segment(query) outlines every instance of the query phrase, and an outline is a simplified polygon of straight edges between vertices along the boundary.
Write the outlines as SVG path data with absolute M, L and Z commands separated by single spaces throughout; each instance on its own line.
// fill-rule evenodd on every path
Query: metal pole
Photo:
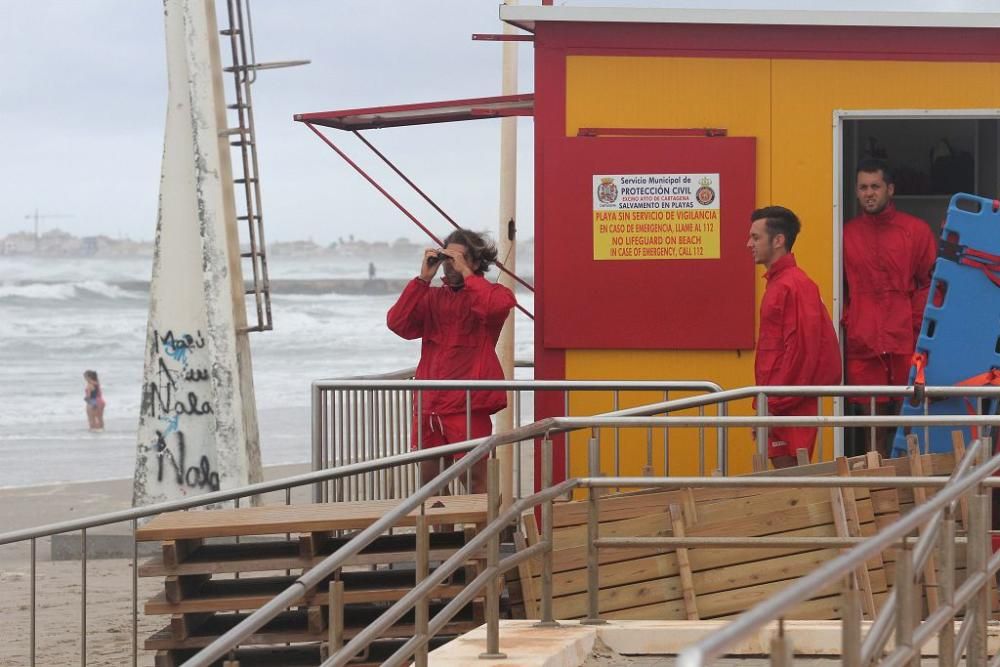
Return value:
M 728 432 L 725 426 L 719 426 L 717 429 L 717 466 L 722 476 L 728 476 Z M 728 404 L 724 402 L 720 402 L 717 406 L 717 412 L 719 417 L 725 417 L 728 412 Z
M 847 667 L 861 667 L 861 621 L 862 617 L 861 602 L 861 594 L 857 587 L 857 583 L 853 574 L 844 578 L 844 587 L 842 591 L 843 620 L 842 629 L 842 666 Z
M 314 471 L 320 469 L 322 454 L 322 419 L 324 412 L 321 398 L 325 393 L 314 384 L 311 391 L 311 407 L 312 467 Z M 313 503 L 319 503 L 323 501 L 323 483 L 318 483 L 313 486 Z
M 427 521 L 425 513 L 425 505 L 421 505 L 421 514 L 416 517 L 416 580 L 415 585 L 419 585 L 428 576 L 429 568 L 429 537 Z M 415 605 L 415 636 L 428 639 L 429 603 L 428 596 L 423 596 Z M 428 661 L 428 646 L 427 641 L 422 641 L 415 651 L 414 659 L 415 667 L 427 667 Z
M 80 661 L 81 667 L 86 667 L 87 653 L 87 550 L 87 528 L 81 529 L 81 638 L 81 652 Z
M 547 544 L 543 557 L 543 565 L 541 581 L 541 618 L 535 627 L 553 627 L 558 625 L 553 618 L 552 590 L 553 578 L 553 499 L 548 499 L 542 506 L 542 523 L 543 541 Z M 553 446 L 551 438 L 546 437 L 542 442 L 542 488 L 546 489 L 551 487 L 553 475 Z
M 942 606 L 950 607 L 954 602 L 955 580 L 955 520 L 951 508 L 946 508 L 939 537 L 939 572 L 938 581 Z M 939 665 L 943 667 L 954 667 L 955 634 L 953 617 L 943 626 L 938 635 L 938 643 Z
M 508 656 L 500 651 L 499 642 L 499 603 L 500 593 L 498 576 L 491 576 L 487 584 L 486 616 L 487 634 L 486 651 L 479 655 L 479 659 L 503 659 Z M 488 461 L 487 466 L 488 507 L 487 524 L 492 526 L 498 515 L 500 507 L 500 465 L 498 460 L 491 456 Z M 495 570 L 500 560 L 499 553 L 500 542 L 499 531 L 495 531 L 490 537 L 487 549 L 487 568 Z
M 757 427 L 756 434 L 757 453 L 766 459 L 768 440 L 768 428 L 765 424 Z M 768 402 L 767 395 L 762 392 L 757 395 L 757 416 L 762 417 L 768 416 Z
M 35 538 L 31 538 L 30 543 L 30 553 L 31 557 L 30 570 L 30 636 L 29 645 L 30 665 L 34 667 L 36 663 L 36 616 L 37 612 L 36 595 L 37 544 Z
M 502 262 L 511 275 L 516 271 L 516 247 L 517 121 L 517 117 L 507 117 L 500 120 L 500 162 L 497 248 Z M 512 309 L 503 325 L 496 349 L 505 378 L 515 379 L 515 313 Z M 504 41 L 502 48 L 502 96 L 515 95 L 517 91 L 517 68 L 518 44 L 512 41 Z M 513 446 L 505 445 L 498 448 L 497 453 L 500 463 L 500 486 L 502 509 L 509 507 L 513 496 Z M 496 433 L 504 433 L 513 429 L 512 391 L 507 391 L 507 407 L 496 415 Z M 514 291 L 516 283 L 510 274 L 501 272 L 497 282 Z M 511 24 L 503 23 L 503 34 L 513 34 L 517 31 Z M 505 0 L 506 5 L 516 5 L 518 0 Z
M 895 587 L 898 593 L 897 602 L 895 638 L 895 650 L 912 649 L 914 627 L 917 620 L 915 607 L 921 603 L 915 591 L 913 567 L 913 554 L 911 545 L 907 541 L 897 551 L 895 577 Z
M 588 490 L 588 542 L 587 546 L 588 584 L 588 615 L 580 624 L 592 625 L 606 623 L 600 618 L 599 605 L 599 565 L 597 541 L 599 537 L 599 500 L 600 490 L 591 486 Z M 596 477 L 600 475 L 600 452 L 599 429 L 594 427 L 589 443 L 588 451 L 590 475 Z
M 974 493 L 969 503 L 970 515 L 970 528 L 968 533 L 967 576 L 986 571 L 987 555 L 989 504 L 989 496 L 982 493 Z M 972 622 L 972 634 L 966 654 L 967 667 L 986 667 L 988 658 L 987 647 L 987 629 L 990 611 L 990 587 L 987 581 L 974 596 L 967 608 Z

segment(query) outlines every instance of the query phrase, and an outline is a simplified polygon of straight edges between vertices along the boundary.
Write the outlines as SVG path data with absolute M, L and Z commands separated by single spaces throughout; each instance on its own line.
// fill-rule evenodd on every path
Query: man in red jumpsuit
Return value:
M 504 374 L 495 350 L 502 327 L 515 302 L 514 294 L 507 287 L 487 281 L 483 276 L 497 256 L 495 246 L 478 233 L 462 229 L 451 233 L 444 241 L 444 248 L 426 249 L 418 276 L 409 282 L 394 306 L 388 311 L 387 324 L 390 330 L 405 339 L 422 339 L 421 355 L 414 379 L 481 380 L 504 380 Z M 507 407 L 506 391 L 471 391 L 471 410 L 467 413 L 466 390 L 430 390 L 415 393 L 413 435 L 412 449 L 423 449 L 491 435 L 492 431 L 491 415 Z M 470 493 L 485 492 L 485 459 L 472 468 Z M 441 458 L 422 463 L 421 476 L 425 484 L 450 462 Z M 440 286 L 430 285 L 439 267 L 443 267 L 444 275 Z
M 911 361 L 922 320 L 937 251 L 936 239 L 926 221 L 896 210 L 893 202 L 894 188 L 893 177 L 886 164 L 880 160 L 866 159 L 858 164 L 856 193 L 863 213 L 845 224 L 843 236 L 844 246 L 845 312 L 842 322 L 846 336 L 846 383 L 853 385 L 907 385 Z M 898 414 L 900 402 L 879 396 L 876 400 L 877 414 Z M 888 456 L 893 428 L 879 429 L 876 446 L 883 456 Z M 870 413 L 870 397 L 859 397 L 850 399 L 864 415 Z
M 755 262 L 764 266 L 767 283 L 760 307 L 760 324 L 755 361 L 755 380 L 757 385 L 838 385 L 841 381 L 841 358 L 835 330 L 816 284 L 798 267 L 791 251 L 800 230 L 800 221 L 791 210 L 777 205 L 753 211 L 748 243 Z M 773 427 L 768 432 L 768 457 L 776 469 L 795 466 L 797 450 L 804 449 L 812 456 L 818 429 L 806 427 Z M 817 398 L 769 395 L 767 405 L 769 414 L 775 416 L 812 416 L 817 414 Z

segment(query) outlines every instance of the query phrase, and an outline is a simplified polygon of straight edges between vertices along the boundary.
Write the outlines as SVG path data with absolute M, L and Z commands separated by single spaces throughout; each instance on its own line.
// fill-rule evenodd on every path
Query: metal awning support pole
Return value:
M 312 131 L 350 166 L 364 178 L 377 190 L 436 243 L 442 246 L 442 241 L 422 223 L 406 208 L 373 178 L 311 123 L 304 121 L 305 125 Z M 517 302 L 516 307 L 533 320 L 533 315 Z

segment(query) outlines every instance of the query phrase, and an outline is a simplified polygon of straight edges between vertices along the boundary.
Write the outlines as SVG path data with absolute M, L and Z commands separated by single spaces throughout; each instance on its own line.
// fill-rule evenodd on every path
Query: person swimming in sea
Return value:
M 103 415 L 105 407 L 105 402 L 97 372 L 93 370 L 86 370 L 83 375 L 86 383 L 84 398 L 86 405 L 86 411 L 89 427 L 90 432 L 102 432 L 104 429 L 104 422 Z

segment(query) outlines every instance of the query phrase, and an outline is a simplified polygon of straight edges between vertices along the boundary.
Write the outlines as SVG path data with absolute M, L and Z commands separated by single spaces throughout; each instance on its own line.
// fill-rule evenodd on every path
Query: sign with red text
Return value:
M 710 174 L 659 174 L 593 175 L 593 259 L 598 260 L 649 260 L 720 259 L 720 178 L 718 173 Z

